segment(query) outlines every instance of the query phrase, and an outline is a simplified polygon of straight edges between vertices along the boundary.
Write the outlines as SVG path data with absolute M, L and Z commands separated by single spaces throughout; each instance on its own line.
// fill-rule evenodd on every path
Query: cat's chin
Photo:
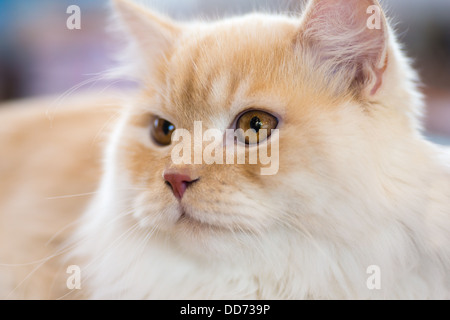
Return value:
M 151 233 L 155 237 L 161 237 L 162 243 L 174 243 L 175 247 L 183 248 L 182 252 L 190 252 L 198 256 L 211 255 L 223 257 L 228 256 L 227 252 L 233 255 L 243 243 L 252 243 L 252 239 L 258 242 L 258 237 L 268 232 L 270 228 L 266 221 L 250 215 L 245 215 L 238 211 L 232 206 L 218 202 L 215 207 L 204 207 L 201 201 L 187 197 L 181 201 L 159 197 L 162 201 L 152 201 L 147 193 L 143 193 L 134 204 L 135 208 L 133 215 L 138 222 L 143 232 Z
M 209 233 L 218 232 L 231 232 L 231 229 L 217 221 L 211 221 L 207 219 L 201 217 L 205 214 L 200 214 L 187 205 L 180 204 L 179 211 L 179 217 L 175 224 L 176 229 L 181 228 L 190 230 L 196 232 L 205 232 Z
M 177 219 L 172 220 L 172 222 L 164 226 L 160 225 L 161 229 L 168 237 L 176 242 L 176 247 L 183 248 L 182 251 L 191 253 L 198 257 L 205 256 L 211 258 L 212 256 L 219 258 L 231 257 L 236 254 L 236 246 L 241 246 L 239 239 L 242 236 L 247 237 L 251 234 L 229 221 L 217 217 L 213 218 L 211 212 L 205 212 L 200 210 L 196 210 L 195 206 L 180 203 L 176 211 Z

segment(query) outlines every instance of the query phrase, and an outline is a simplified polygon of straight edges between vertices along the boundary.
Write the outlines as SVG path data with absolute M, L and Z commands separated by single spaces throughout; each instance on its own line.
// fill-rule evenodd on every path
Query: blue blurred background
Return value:
M 106 30 L 110 23 L 108 0 L 0 0 L 0 101 L 43 95 L 64 93 L 74 86 L 109 68 L 112 64 L 112 54 L 118 50 L 119 43 L 113 35 Z M 381 3 L 394 23 L 400 39 L 404 44 L 409 56 L 413 58 L 423 80 L 428 108 L 426 119 L 426 129 L 435 140 L 447 143 L 450 136 L 450 0 L 382 0 Z M 286 0 L 151 0 L 144 3 L 177 19 L 220 17 L 260 9 L 271 9 L 283 12 L 292 11 L 303 5 L 302 1 Z M 69 30 L 66 26 L 66 21 L 70 15 L 65 12 L 70 5 L 78 5 L 81 10 L 81 30 Z M 86 87 L 99 86 L 106 86 L 100 83 L 91 83 Z

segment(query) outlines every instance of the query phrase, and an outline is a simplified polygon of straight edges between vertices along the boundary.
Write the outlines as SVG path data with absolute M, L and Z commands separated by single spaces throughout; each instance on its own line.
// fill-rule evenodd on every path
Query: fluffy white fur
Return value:
M 137 190 L 143 186 L 134 183 L 123 162 L 124 136 L 130 136 L 128 124 L 132 112 L 126 108 L 112 135 L 105 153 L 104 174 L 98 194 L 87 211 L 74 240 L 78 245 L 70 261 L 82 267 L 84 293 L 90 298 L 173 299 L 329 299 L 393 299 L 450 298 L 450 154 L 426 141 L 420 134 L 421 97 L 416 88 L 416 77 L 399 47 L 391 30 L 387 30 L 389 65 L 384 74 L 381 88 L 363 104 L 356 99 L 341 99 L 332 116 L 323 115 L 318 110 L 310 127 L 322 145 L 320 152 L 315 153 L 314 147 L 295 152 L 294 156 L 305 154 L 311 159 L 308 169 L 295 165 L 296 159 L 286 159 L 287 172 L 282 168 L 270 191 L 262 191 L 258 185 L 242 181 L 243 191 L 232 194 L 234 203 L 240 203 L 246 212 L 239 217 L 241 225 L 249 225 L 251 232 L 225 232 L 187 231 L 176 234 L 167 231 L 165 226 L 176 222 L 176 201 L 165 201 L 166 196 L 155 186 L 144 195 Z M 378 265 L 381 271 L 381 288 L 372 290 L 367 287 L 367 267 Z M 273 21 L 270 16 L 251 15 L 235 20 L 257 25 L 261 20 Z M 351 83 L 328 81 L 332 91 L 342 95 Z M 209 24 L 209 33 L 234 23 L 226 20 Z M 343 35 L 338 41 L 331 41 L 326 44 L 338 50 L 340 43 L 351 43 Z M 327 77 L 346 77 L 342 68 Z M 195 24 L 191 33 L 204 32 L 205 27 Z M 333 68 L 326 57 L 322 62 L 322 69 Z M 300 26 L 301 22 L 288 17 L 282 18 Z M 368 48 L 361 45 L 352 49 L 361 51 Z M 204 218 L 207 223 L 214 222 L 206 214 Z M 222 208 L 234 212 L 231 204 Z M 304 50 L 305 57 L 315 53 Z M 310 32 L 325 32 L 319 28 Z

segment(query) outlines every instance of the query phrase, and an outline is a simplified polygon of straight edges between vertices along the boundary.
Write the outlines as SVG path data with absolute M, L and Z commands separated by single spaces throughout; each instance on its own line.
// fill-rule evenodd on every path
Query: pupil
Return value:
M 168 135 L 173 128 L 173 126 L 170 122 L 166 121 L 165 120 L 162 127 L 162 131 L 163 131 L 165 135 Z
M 250 127 L 256 131 L 258 133 L 262 126 L 262 123 L 260 119 L 256 116 L 252 118 L 250 122 Z

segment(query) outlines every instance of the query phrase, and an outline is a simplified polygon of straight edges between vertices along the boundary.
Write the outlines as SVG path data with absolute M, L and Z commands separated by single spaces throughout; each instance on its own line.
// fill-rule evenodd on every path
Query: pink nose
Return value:
M 198 178 L 193 178 L 190 176 L 186 174 L 176 173 L 164 173 L 163 177 L 166 181 L 167 182 L 171 185 L 173 193 L 178 200 L 181 200 L 184 194 L 184 193 L 189 185 L 198 180 Z

